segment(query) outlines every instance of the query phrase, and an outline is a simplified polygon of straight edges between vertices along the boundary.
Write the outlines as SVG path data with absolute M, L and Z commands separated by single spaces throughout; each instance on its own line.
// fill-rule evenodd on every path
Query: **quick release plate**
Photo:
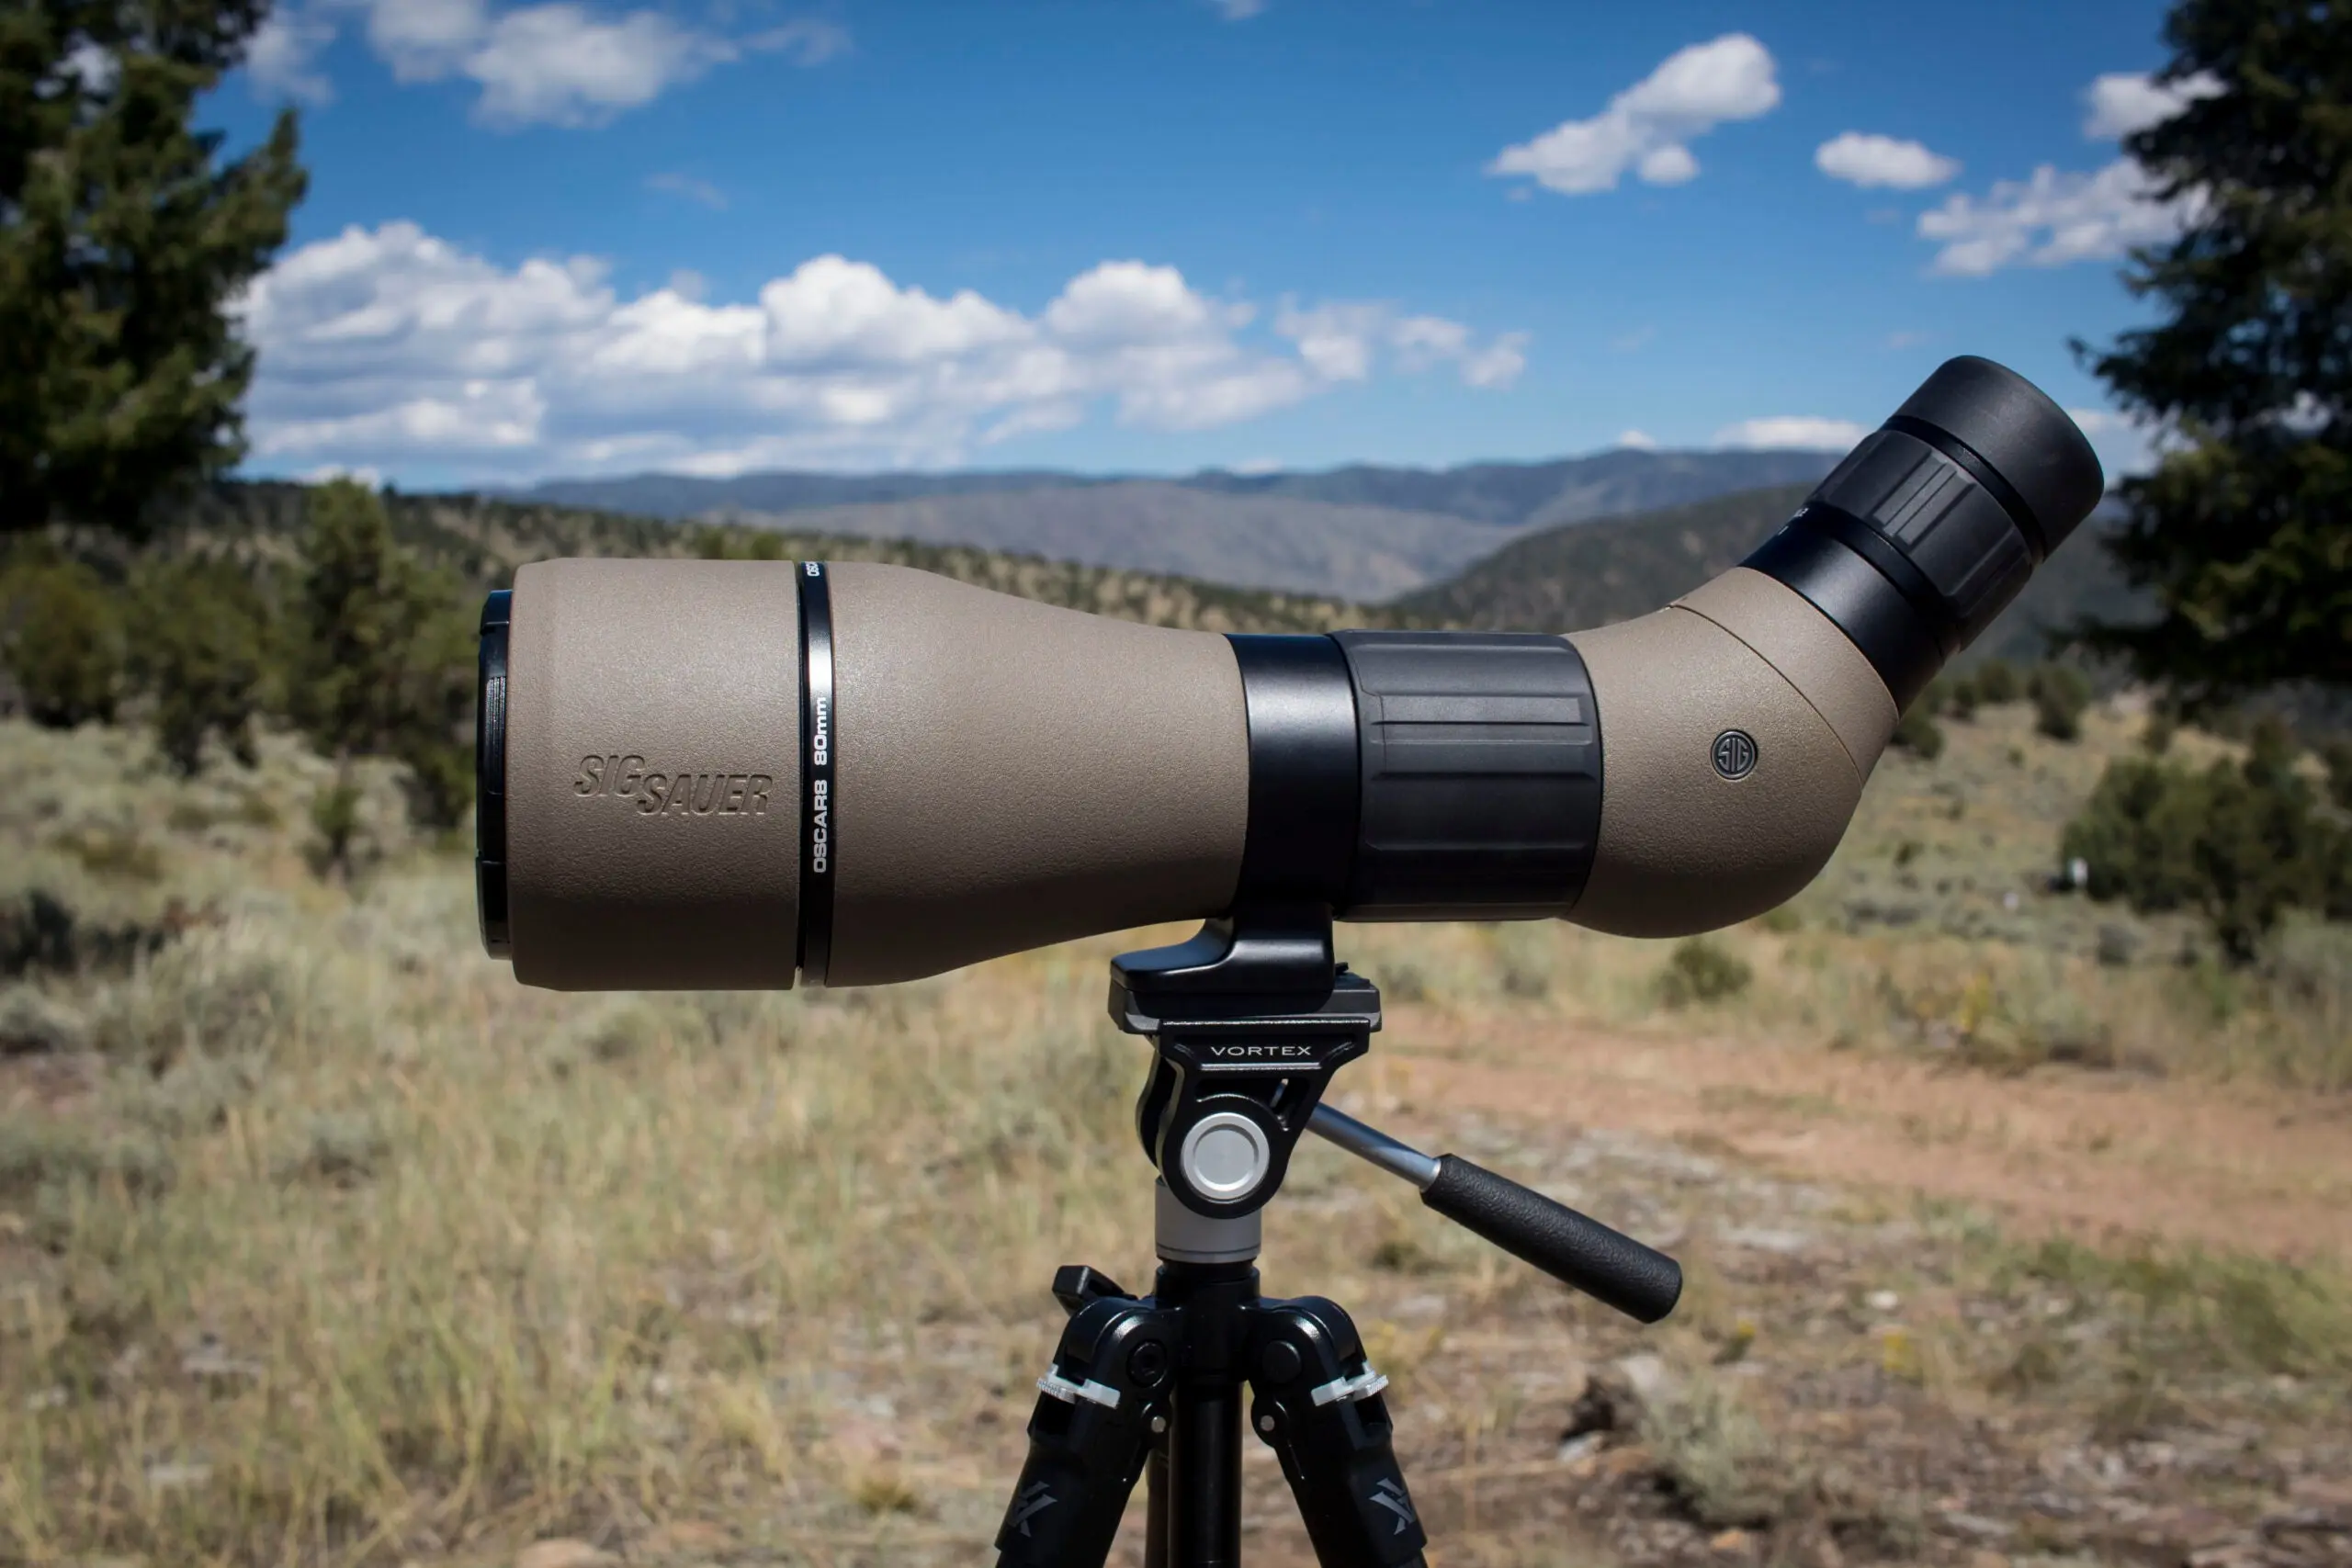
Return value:
M 1173 1195 L 1191 1211 L 1210 1217 L 1235 1217 L 1262 1207 L 1279 1190 L 1293 1150 L 1336 1069 L 1365 1053 L 1382 1020 L 1377 987 L 1333 960 L 1329 912 L 1313 908 L 1254 910 L 1211 921 L 1185 943 L 1124 955 L 1114 962 L 1109 1011 L 1119 1028 L 1152 1040 L 1156 1059 L 1136 1109 L 1139 1139 Z

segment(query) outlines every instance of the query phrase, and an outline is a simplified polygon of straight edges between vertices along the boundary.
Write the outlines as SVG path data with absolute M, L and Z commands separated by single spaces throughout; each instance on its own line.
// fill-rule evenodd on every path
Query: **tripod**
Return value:
M 1674 1260 L 1518 1184 L 1452 1155 L 1431 1157 L 1319 1103 L 1333 1071 L 1365 1053 L 1381 1020 L 1377 988 L 1334 960 L 1328 909 L 1269 908 L 1211 921 L 1189 942 L 1114 959 L 1110 1010 L 1119 1027 L 1153 1043 L 1153 1070 L 1137 1102 L 1137 1132 L 1156 1168 L 1156 1278 L 1151 1294 L 1137 1298 L 1088 1266 L 1060 1268 L 1052 1292 L 1069 1315 L 1028 1426 L 1030 1450 L 996 1541 L 999 1568 L 1101 1568 L 1137 1479 L 1147 1487 L 1147 1568 L 1238 1568 L 1243 1383 L 1252 1391 L 1247 1425 L 1276 1451 L 1322 1568 L 1420 1568 L 1426 1538 L 1394 1451 L 1384 1388 L 1346 1312 L 1325 1298 L 1268 1299 L 1259 1292 L 1260 1213 L 1279 1189 L 1298 1135 L 1309 1130 L 1420 1188 L 1423 1203 L 1558 1278 L 1647 1324 L 1671 1311 L 1682 1281 Z

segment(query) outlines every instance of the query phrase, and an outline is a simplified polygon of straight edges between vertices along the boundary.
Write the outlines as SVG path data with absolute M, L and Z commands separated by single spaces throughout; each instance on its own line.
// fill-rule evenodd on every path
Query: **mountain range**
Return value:
M 1811 451 L 1656 451 L 1627 448 L 1543 463 L 1481 463 L 1437 470 L 1363 464 L 1317 472 L 1244 474 L 1215 469 L 1179 479 L 1086 476 L 1039 470 L 854 475 L 774 471 L 721 479 L 653 473 L 610 479 L 554 479 L 506 496 L 509 501 L 657 517 L 772 527 L 801 534 L 958 546 L 1220 583 L 1378 604 L 1448 580 L 1521 536 L 1601 516 L 1647 513 L 1767 486 L 1810 482 L 1827 471 L 1838 454 Z

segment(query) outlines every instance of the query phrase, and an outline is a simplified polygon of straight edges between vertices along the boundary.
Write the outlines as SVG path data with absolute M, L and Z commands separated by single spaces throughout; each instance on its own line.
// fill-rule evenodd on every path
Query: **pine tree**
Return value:
M 194 104 L 238 58 L 266 13 L 266 0 L 12 0 L 0 9 L 0 529 L 23 530 L 62 520 L 141 534 L 150 526 L 155 502 L 187 481 L 224 469 L 243 455 L 239 405 L 252 375 L 253 354 L 238 338 L 226 306 L 286 239 L 288 213 L 305 189 L 291 111 L 280 115 L 268 140 L 238 160 L 222 163 L 220 134 L 192 129 Z
M 145 560 L 133 572 L 130 596 L 139 628 L 128 659 L 132 681 L 150 700 L 158 749 L 183 777 L 198 773 L 207 739 L 218 735 L 236 760 L 248 767 L 255 761 L 254 719 L 266 708 L 272 634 L 269 599 L 251 571 L 232 561 L 197 558 Z
M 2125 654 L 2138 673 L 2197 706 L 2280 680 L 2352 686 L 2352 0 L 2179 0 L 2165 28 L 2173 53 L 2159 80 L 2205 90 L 2178 114 L 2128 137 L 2124 146 L 2194 218 L 2177 241 L 2139 252 L 2126 280 L 2134 293 L 2160 303 L 2165 319 L 2085 356 L 2129 410 L 2176 434 L 2180 444 L 2154 472 L 2121 486 L 2131 515 L 2109 547 L 2130 581 L 2152 589 L 2161 612 L 2153 624 L 2085 626 L 2089 645 Z
M 428 568 L 395 538 L 384 504 L 375 493 L 350 480 L 337 480 L 313 491 L 302 564 L 288 609 L 289 709 L 317 750 L 345 766 L 337 788 L 348 791 L 348 762 L 360 756 L 383 756 L 407 764 L 414 815 L 430 827 L 449 828 L 461 819 L 471 793 L 469 738 L 463 733 L 474 700 L 473 635 L 462 614 L 461 591 L 453 576 Z

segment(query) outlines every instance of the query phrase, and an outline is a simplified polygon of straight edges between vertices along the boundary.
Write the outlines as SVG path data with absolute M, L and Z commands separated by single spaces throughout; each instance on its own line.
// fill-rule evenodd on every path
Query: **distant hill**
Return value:
M 1826 474 L 1839 454 L 1815 451 L 1665 451 L 1623 448 L 1590 456 L 1540 463 L 1483 463 L 1435 470 L 1358 465 L 1321 472 L 1242 475 L 1210 470 L 1179 482 L 1218 491 L 1443 513 L 1505 527 L 1543 527 L 1595 518 L 1660 510 L 1758 487 L 1815 480 Z
M 457 571 L 476 592 L 508 584 L 519 564 L 560 556 L 766 558 L 878 561 L 908 566 L 1033 600 L 1149 624 L 1214 631 L 1313 631 L 1401 624 L 1393 612 L 1324 597 L 1254 590 L 973 548 L 722 525 L 687 525 L 542 502 L 519 502 L 481 497 L 391 494 L 385 497 L 396 535 L 431 561 Z M 183 524 L 191 533 L 266 557 L 290 554 L 293 536 L 305 521 L 311 490 L 297 483 L 220 484 L 193 504 Z
M 651 473 L 617 479 L 553 480 L 504 497 L 514 502 L 615 511 L 674 520 L 709 518 L 867 537 L 910 538 L 1359 600 L 1381 600 L 1448 578 L 1518 531 L 1679 505 L 1768 484 L 1812 480 L 1827 472 L 1835 453 L 1757 451 L 1666 452 L 1623 449 L 1542 464 L 1484 463 L 1438 470 L 1362 465 L 1319 472 L 1246 475 L 1213 470 L 1181 479 L 1084 476 L 1042 471 L 852 475 L 773 472 L 720 479 Z
M 777 515 L 719 509 L 707 516 L 834 536 L 978 546 L 1022 555 L 1366 602 L 1384 600 L 1452 575 L 1486 556 L 1513 531 L 1445 513 L 1245 493 L 1221 493 L 1162 480 L 1126 480 L 1084 486 L 940 495 L 899 502 L 804 510 Z
M 862 559 L 907 565 L 1037 601 L 1153 624 L 1216 631 L 1297 631 L 1430 626 L 1566 632 L 1629 618 L 1653 610 L 1736 563 L 1792 513 L 1810 486 L 1790 483 L 1655 512 L 1555 527 L 1518 538 L 1445 581 L 1379 605 L 1319 595 L 1246 589 L 1176 576 L 947 545 L 731 525 L 680 524 L 570 506 L 468 496 L 388 496 L 396 532 L 430 558 L 456 570 L 477 590 L 508 583 L 517 564 L 560 555 Z M 2021 597 L 1967 657 L 2040 658 L 2043 631 L 2086 613 L 2117 617 L 2139 607 L 2097 545 L 2098 517 L 2041 570 Z M 286 550 L 309 502 L 307 487 L 283 483 L 228 484 L 212 491 L 187 519 L 198 531 L 266 554 Z
M 1801 482 L 1758 489 L 1679 507 L 1557 527 L 1520 537 L 1449 581 L 1404 596 L 1390 606 L 1405 620 L 1479 628 L 1566 632 L 1630 618 L 1666 604 L 1740 561 L 1791 514 L 1811 488 Z M 2096 542 L 2107 521 L 2096 515 L 2036 575 L 2024 592 L 1964 657 L 2035 660 L 2046 653 L 2045 633 L 2086 613 L 2109 617 L 2131 614 L 2140 604 Z

